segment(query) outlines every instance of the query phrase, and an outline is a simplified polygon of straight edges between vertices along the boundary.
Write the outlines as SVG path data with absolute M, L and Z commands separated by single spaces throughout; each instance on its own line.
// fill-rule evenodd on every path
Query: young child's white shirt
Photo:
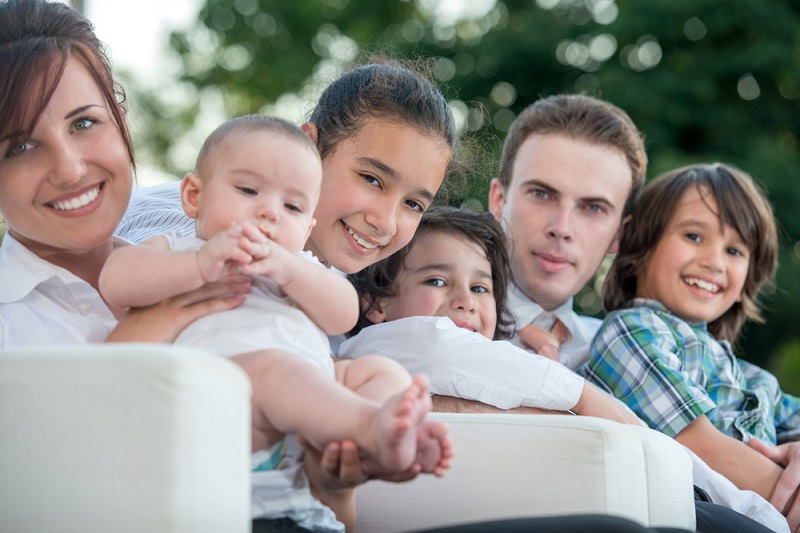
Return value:
M 582 394 L 584 379 L 562 365 L 543 357 L 529 353 L 504 341 L 493 341 L 478 333 L 459 328 L 448 317 L 410 317 L 366 327 L 357 335 L 343 342 L 339 347 L 339 357 L 351 358 L 377 353 L 396 359 L 411 373 L 425 373 L 431 381 L 430 393 L 476 400 L 505 410 L 521 406 L 564 411 L 574 407 Z

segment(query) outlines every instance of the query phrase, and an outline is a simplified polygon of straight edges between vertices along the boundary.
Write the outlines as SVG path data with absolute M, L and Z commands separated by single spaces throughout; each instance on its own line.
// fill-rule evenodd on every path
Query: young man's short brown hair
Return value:
M 498 178 L 503 187 L 508 188 L 511 182 L 513 166 L 520 147 L 529 136 L 536 134 L 561 134 L 576 139 L 603 146 L 609 146 L 618 150 L 625 156 L 631 171 L 633 183 L 623 214 L 627 214 L 638 191 L 644 183 L 647 164 L 647 159 L 642 136 L 628 115 L 620 108 L 608 102 L 590 96 L 578 94 L 561 94 L 540 99 L 526 108 L 515 120 L 504 141 Z

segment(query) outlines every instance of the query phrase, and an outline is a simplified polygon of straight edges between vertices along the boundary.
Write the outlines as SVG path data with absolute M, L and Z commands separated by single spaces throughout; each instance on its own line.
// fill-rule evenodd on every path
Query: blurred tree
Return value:
M 417 1 L 326 0 L 295 2 L 272 0 L 207 0 L 199 15 L 197 28 L 172 35 L 172 46 L 181 58 L 182 79 L 201 93 L 219 94 L 229 115 L 266 110 L 284 94 L 305 88 L 313 93 L 335 76 L 335 71 L 367 49 L 405 57 L 431 58 L 434 73 L 452 104 L 462 130 L 478 134 L 492 163 L 480 169 L 464 199 L 484 207 L 487 187 L 494 170 L 500 139 L 518 112 L 540 96 L 561 92 L 584 92 L 604 98 L 626 109 L 646 136 L 651 176 L 679 165 L 720 160 L 737 165 L 752 174 L 768 191 L 782 227 L 781 267 L 774 289 L 767 297 L 766 325 L 748 325 L 740 351 L 750 360 L 769 367 L 771 354 L 785 365 L 786 354 L 796 354 L 800 333 L 794 321 L 800 312 L 800 188 L 797 134 L 800 122 L 800 5 L 790 0 L 761 0 L 644 2 L 633 0 L 474 0 L 461 2 Z M 168 127 L 147 128 L 164 134 L 156 144 L 163 157 L 170 140 L 197 114 L 198 106 L 160 107 L 156 98 L 149 103 L 160 116 L 180 117 Z M 596 283 L 575 299 L 587 312 L 600 313 Z M 800 393 L 800 375 L 783 386 Z

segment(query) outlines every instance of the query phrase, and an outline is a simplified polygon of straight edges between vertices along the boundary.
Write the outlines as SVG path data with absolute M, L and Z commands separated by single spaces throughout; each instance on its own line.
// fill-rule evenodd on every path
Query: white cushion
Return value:
M 595 513 L 622 516 L 648 526 L 669 526 L 694 530 L 695 521 L 690 458 L 677 443 L 657 433 L 592 417 L 502 414 L 452 414 L 436 413 L 430 416 L 449 422 L 455 446 L 455 456 L 452 469 L 442 479 L 421 475 L 410 483 L 396 484 L 375 481 L 357 489 L 358 533 L 395 532 L 495 519 L 535 516 Z
M 205 352 L 157 344 L 108 344 L 98 345 L 7 350 L 0 353 L 0 529 L 6 533 L 177 532 L 248 532 L 250 527 L 250 385 L 244 373 L 229 361 Z

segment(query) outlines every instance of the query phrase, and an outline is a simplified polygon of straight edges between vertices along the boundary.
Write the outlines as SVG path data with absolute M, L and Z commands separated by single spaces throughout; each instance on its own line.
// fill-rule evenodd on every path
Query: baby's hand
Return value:
M 252 224 L 246 223 L 242 225 L 242 249 L 248 253 L 253 259 L 249 264 L 243 264 L 240 271 L 249 275 L 258 275 L 267 277 L 273 280 L 281 286 L 287 285 L 293 278 L 292 262 L 296 256 L 267 236 Z
M 208 240 L 200 249 L 197 254 L 197 265 L 204 282 L 211 282 L 219 280 L 224 275 L 230 272 L 232 263 L 245 265 L 253 261 L 253 257 L 243 245 L 243 228 L 234 222 L 228 229 L 218 233 Z

